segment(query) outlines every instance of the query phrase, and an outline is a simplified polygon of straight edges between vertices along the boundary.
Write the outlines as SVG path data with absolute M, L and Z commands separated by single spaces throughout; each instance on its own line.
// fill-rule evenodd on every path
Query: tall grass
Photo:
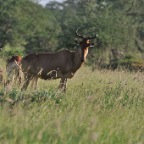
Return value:
M 68 83 L 67 91 L 65 94 L 58 91 L 57 88 L 60 80 L 48 81 L 39 80 L 39 88 L 35 91 L 30 88 L 26 92 L 21 92 L 18 85 L 9 92 L 6 93 L 4 89 L 1 86 L 0 98 L 1 96 L 0 119 L 0 143 L 5 144 L 77 144 L 143 144 L 144 142 L 144 77 L 143 73 L 133 73 L 121 71 L 110 71 L 98 70 L 93 72 L 87 67 L 82 67 Z M 7 100 L 8 98 L 12 99 L 12 102 Z

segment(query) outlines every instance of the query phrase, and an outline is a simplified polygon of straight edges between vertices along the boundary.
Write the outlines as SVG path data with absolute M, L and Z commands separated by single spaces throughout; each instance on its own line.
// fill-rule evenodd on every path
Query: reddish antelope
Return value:
M 21 56 L 12 56 L 12 57 L 8 59 L 6 63 L 6 67 L 7 77 L 8 79 L 6 83 L 8 84 L 14 81 L 20 80 L 18 81 L 21 82 L 21 77 L 19 67 L 20 62 L 22 58 Z
M 21 62 L 21 69 L 23 72 L 25 81 L 22 87 L 22 90 L 26 90 L 29 84 L 30 80 L 35 80 L 37 83 L 38 78 L 45 79 L 43 80 L 52 79 L 56 79 L 61 78 L 59 87 L 60 89 L 65 91 L 66 89 L 66 83 L 68 78 L 72 78 L 77 70 L 80 68 L 85 61 L 87 56 L 89 47 L 94 47 L 94 44 L 90 42 L 90 39 L 92 39 L 96 38 L 96 36 L 92 37 L 85 37 L 81 35 L 78 34 L 78 30 L 76 30 L 76 35 L 83 40 L 79 41 L 81 42 L 76 41 L 74 42 L 78 45 L 80 45 L 80 48 L 73 52 L 72 52 L 68 50 L 64 50 L 54 53 L 44 53 L 34 54 L 30 54 L 23 58 Z

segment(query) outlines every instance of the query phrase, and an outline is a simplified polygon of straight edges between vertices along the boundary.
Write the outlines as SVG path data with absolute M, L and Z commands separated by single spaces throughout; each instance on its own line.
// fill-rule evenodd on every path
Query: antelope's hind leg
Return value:
M 59 87 L 60 90 L 66 92 L 66 88 L 67 78 L 61 78 L 60 82 Z
M 21 91 L 23 91 L 27 89 L 31 80 L 34 78 L 32 77 L 34 76 L 25 74 L 24 77 L 24 83 L 21 89 Z
M 34 90 L 37 90 L 38 84 L 38 77 L 33 77 L 31 81 L 31 85 Z

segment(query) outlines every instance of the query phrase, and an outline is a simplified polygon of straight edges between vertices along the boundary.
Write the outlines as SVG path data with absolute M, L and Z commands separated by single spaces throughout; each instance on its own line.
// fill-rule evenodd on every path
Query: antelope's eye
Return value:
M 90 42 L 89 38 L 87 41 L 87 44 L 91 43 Z

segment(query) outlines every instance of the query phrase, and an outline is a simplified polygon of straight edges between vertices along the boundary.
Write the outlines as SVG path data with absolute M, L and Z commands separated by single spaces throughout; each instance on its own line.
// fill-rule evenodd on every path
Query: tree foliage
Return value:
M 4 48 L 8 43 L 12 46 L 21 46 L 25 48 L 25 52 L 29 53 L 45 51 L 53 51 L 65 48 L 69 49 L 73 49 L 75 46 L 73 42 L 75 38 L 75 32 L 77 28 L 80 28 L 79 32 L 83 35 L 87 35 L 94 36 L 97 32 L 98 36 L 97 45 L 95 49 L 91 50 L 95 60 L 99 52 L 101 56 L 104 52 L 113 50 L 117 51 L 123 51 L 125 55 L 133 52 L 133 53 L 137 52 L 141 53 L 144 59 L 144 22 L 143 18 L 144 14 L 143 12 L 144 4 L 143 0 L 138 1 L 134 0 L 125 1 L 121 0 L 117 1 L 113 0 L 107 0 L 103 1 L 99 0 L 66 0 L 62 2 L 51 1 L 44 7 L 39 4 L 34 0 L 8 0 L 6 1 L 0 0 L 0 48 Z
M 53 43 L 55 47 L 57 44 L 56 42 L 52 43 L 53 39 L 55 39 L 56 35 L 59 33 L 60 29 L 56 20 L 50 12 L 39 5 L 31 1 L 27 0 L 20 0 L 16 1 L 14 0 L 10 0 L 4 1 L 0 0 L 1 5 L 0 20 L 0 34 L 1 32 L 0 39 L 0 47 L 2 48 L 7 44 L 9 44 L 13 46 L 19 45 L 20 46 L 25 46 L 26 53 L 27 52 L 33 51 L 35 52 L 40 49 L 48 49 L 52 49 Z

